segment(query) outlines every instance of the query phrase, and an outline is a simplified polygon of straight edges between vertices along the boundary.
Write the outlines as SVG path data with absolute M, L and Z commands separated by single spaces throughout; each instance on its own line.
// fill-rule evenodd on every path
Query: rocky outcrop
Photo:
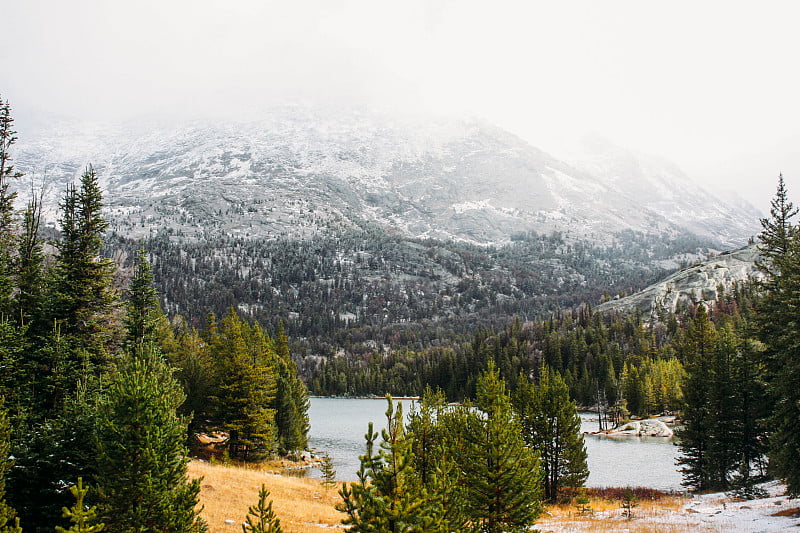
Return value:
M 658 437 L 671 438 L 674 434 L 673 430 L 667 426 L 664 422 L 658 419 L 648 419 L 646 420 L 635 420 L 608 431 L 599 433 L 598 435 L 612 437 Z
M 757 245 L 753 244 L 736 250 L 721 253 L 702 262 L 681 270 L 633 295 L 604 303 L 598 306 L 597 310 L 625 313 L 638 310 L 646 317 L 656 318 L 685 309 L 689 303 L 696 305 L 703 304 L 710 309 L 723 292 L 732 288 L 735 284 L 752 279 L 761 279 L 762 275 L 755 264 L 759 256 Z

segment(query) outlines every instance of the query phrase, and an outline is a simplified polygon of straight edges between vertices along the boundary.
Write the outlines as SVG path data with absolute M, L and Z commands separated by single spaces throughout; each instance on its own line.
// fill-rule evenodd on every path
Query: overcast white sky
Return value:
M 372 106 L 394 109 L 459 114 L 485 118 L 558 155 L 568 141 L 594 131 L 623 146 L 668 157 L 703 184 L 725 184 L 765 210 L 781 170 L 797 204 L 800 200 L 800 1 L 605 1 L 341 0 L 137 0 L 0 0 L 0 95 L 21 111 L 16 126 L 24 134 L 24 119 L 31 110 L 97 118 L 120 118 L 162 112 L 226 116 L 287 101 Z

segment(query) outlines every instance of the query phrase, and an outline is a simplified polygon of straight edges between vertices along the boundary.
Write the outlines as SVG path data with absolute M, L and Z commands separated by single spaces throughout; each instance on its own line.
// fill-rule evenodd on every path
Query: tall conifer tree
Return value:
M 55 271 L 55 289 L 52 298 L 51 318 L 62 324 L 61 331 L 71 345 L 74 358 L 79 358 L 82 352 L 86 352 L 89 373 L 99 373 L 109 360 L 108 348 L 117 342 L 113 315 L 118 303 L 118 295 L 112 284 L 112 279 L 115 268 L 111 260 L 101 257 L 100 253 L 103 242 L 103 234 L 109 225 L 102 215 L 102 196 L 95 170 L 90 165 L 82 175 L 79 189 L 72 185 L 68 187 L 61 206 L 62 214 L 60 221 L 62 237 L 57 246 L 59 253 Z
M 307 389 L 298 374 L 296 363 L 292 360 L 289 349 L 288 340 L 284 331 L 283 322 L 281 321 L 274 341 L 276 357 L 276 375 L 277 379 L 276 398 L 276 418 L 279 446 L 282 451 L 286 452 L 306 449 L 308 445 L 309 420 L 308 416 L 309 402 Z
M 759 248 L 764 258 L 760 268 L 766 275 L 764 286 L 766 293 L 759 306 L 759 334 L 766 347 L 761 356 L 766 370 L 766 380 L 773 410 L 770 419 L 770 465 L 778 477 L 784 480 L 790 493 L 795 495 L 800 494 L 800 435 L 797 430 L 797 422 L 800 418 L 800 360 L 797 356 L 800 351 L 800 328 L 797 324 L 796 315 L 800 305 L 800 238 L 796 227 L 792 225 L 791 218 L 798 212 L 788 200 L 785 185 L 781 175 L 769 218 L 763 220 Z
M 16 133 L 13 129 L 13 121 L 9 102 L 0 98 L 0 315 L 9 316 L 11 312 L 11 299 L 13 287 L 12 262 L 12 252 L 15 240 L 14 221 L 14 201 L 16 197 L 16 192 L 11 192 L 9 188 L 12 180 L 17 179 L 23 175 L 16 171 L 12 163 L 11 148 L 17 139 Z
M 275 402 L 276 376 L 273 355 L 253 352 L 248 342 L 251 335 L 250 327 L 239 316 L 232 307 L 219 324 L 218 332 L 210 341 L 211 356 L 217 366 L 217 393 L 214 399 L 217 416 L 222 425 L 230 434 L 230 443 L 233 455 L 252 460 L 257 460 L 274 452 L 276 448 Z
M 153 342 L 140 346 L 122 362 L 119 372 L 112 377 L 99 408 L 96 437 L 97 447 L 96 463 L 99 506 L 107 532 L 189 533 L 206 531 L 206 526 L 198 515 L 199 480 L 188 481 L 186 439 L 187 419 L 176 416 L 177 407 L 185 400 L 179 385 Z
M 461 468 L 464 472 L 463 489 L 467 501 L 465 510 L 470 520 L 471 531 L 483 533 L 523 532 L 529 530 L 541 512 L 542 486 L 540 461 L 535 452 L 524 444 L 521 425 L 514 413 L 502 379 L 490 359 L 487 370 L 479 376 L 476 385 L 477 394 L 476 404 L 481 416 L 466 431 L 467 443 Z
M 797 215 L 798 210 L 788 198 L 788 194 L 782 174 L 780 173 L 776 193 L 771 202 L 770 211 L 770 216 L 761 220 L 762 231 L 759 236 L 759 250 L 763 259 L 758 262 L 759 267 L 768 275 L 767 286 L 771 287 L 773 283 L 779 283 L 781 270 L 789 256 L 789 252 L 797 230 L 792 220 Z
M 526 444 L 540 453 L 543 472 L 545 497 L 553 503 L 557 500 L 560 489 L 564 487 L 581 487 L 589 475 L 586 449 L 580 429 L 581 421 L 574 401 L 570 400 L 568 387 L 558 373 L 550 370 L 547 366 L 542 366 L 538 385 L 532 384 L 528 378 L 520 374 L 513 398 L 514 406 L 519 415 Z
M 44 261 L 45 257 L 42 240 L 39 234 L 39 230 L 41 219 L 41 198 L 34 193 L 23 215 L 22 229 L 18 237 L 17 249 L 16 276 L 17 293 L 15 297 L 16 314 L 14 318 L 21 325 L 26 327 L 26 334 L 30 337 L 42 334 L 44 329 L 42 313 L 43 309 L 43 287 L 45 283 Z
M 127 330 L 126 340 L 130 346 L 156 340 L 156 330 L 160 313 L 160 307 L 154 284 L 152 269 L 147 258 L 147 252 L 143 250 L 138 250 L 134 266 L 134 274 L 129 286 L 127 311 L 125 323 Z
M 684 388 L 685 405 L 683 413 L 683 429 L 680 433 L 680 445 L 682 456 L 678 463 L 683 465 L 683 484 L 697 491 L 709 490 L 717 487 L 712 456 L 713 450 L 715 416 L 714 401 L 711 387 L 714 380 L 713 364 L 716 350 L 717 336 L 713 323 L 709 319 L 705 307 L 701 305 L 698 310 L 681 347 L 687 373 Z

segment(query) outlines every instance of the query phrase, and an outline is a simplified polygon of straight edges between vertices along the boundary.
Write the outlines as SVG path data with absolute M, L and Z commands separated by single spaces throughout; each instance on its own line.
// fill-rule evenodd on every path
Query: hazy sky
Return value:
M 341 0 L 136 0 L 0 0 L 0 95 L 21 111 L 16 127 L 24 133 L 24 117 L 36 110 L 99 118 L 117 118 L 156 113 L 227 116 L 287 101 L 463 114 L 487 119 L 558 155 L 568 142 L 592 131 L 624 146 L 669 158 L 703 184 L 726 184 L 764 210 L 772 196 L 778 172 L 783 172 L 796 203 L 800 201 L 800 1 L 604 1 Z

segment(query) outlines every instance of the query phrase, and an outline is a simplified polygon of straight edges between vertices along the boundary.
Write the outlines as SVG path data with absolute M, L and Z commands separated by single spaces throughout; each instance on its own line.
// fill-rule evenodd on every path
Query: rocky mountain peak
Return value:
M 518 232 L 559 233 L 606 243 L 618 231 L 676 235 L 689 232 L 719 241 L 723 245 L 743 244 L 757 229 L 758 214 L 751 208 L 733 205 L 694 185 L 672 165 L 603 145 L 595 146 L 593 158 L 570 164 L 539 150 L 507 131 L 477 120 L 400 118 L 354 110 L 324 111 L 295 105 L 274 110 L 258 118 L 246 121 L 172 123 L 159 120 L 97 125 L 58 122 L 17 144 L 17 168 L 31 175 L 48 177 L 52 206 L 67 184 L 91 161 L 101 177 L 113 230 L 137 238 L 163 229 L 190 239 L 210 234 L 258 238 L 331 234 L 367 221 L 414 238 L 450 239 L 482 244 L 507 242 Z

